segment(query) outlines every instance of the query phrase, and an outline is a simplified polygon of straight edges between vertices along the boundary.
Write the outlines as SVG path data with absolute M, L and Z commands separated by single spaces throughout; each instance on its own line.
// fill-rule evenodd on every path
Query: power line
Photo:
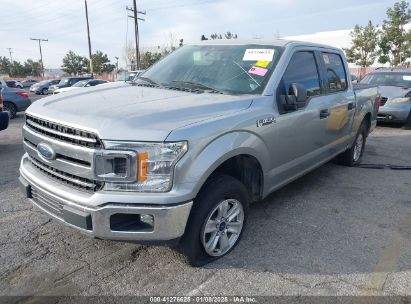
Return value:
M 133 12 L 133 16 L 127 16 L 134 19 L 135 29 L 135 35 L 136 55 L 136 62 L 137 70 L 141 69 L 140 68 L 140 60 L 139 41 L 139 37 L 138 20 L 145 21 L 145 19 L 141 18 L 138 17 L 138 14 L 146 15 L 146 12 L 140 11 L 137 10 L 137 7 L 136 0 L 133 0 L 133 8 L 126 7 L 126 10 L 131 11 Z
M 178 3 L 173 4 L 164 6 L 160 6 L 151 8 L 149 8 L 146 10 L 150 12 L 152 11 L 168 9 L 173 8 L 178 8 L 190 6 L 190 7 L 198 5 L 207 4 L 215 2 L 218 2 L 218 0 L 206 0 L 195 3 L 182 3 L 178 4 Z
M 42 76 L 44 79 L 44 67 L 42 53 L 41 42 L 44 41 L 48 41 L 48 39 L 38 38 L 30 38 L 30 40 L 33 40 L 38 41 L 40 53 L 40 58 L 42 70 Z

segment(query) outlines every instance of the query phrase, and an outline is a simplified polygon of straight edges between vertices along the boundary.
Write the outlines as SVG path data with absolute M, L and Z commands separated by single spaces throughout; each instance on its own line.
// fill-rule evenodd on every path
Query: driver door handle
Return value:
M 356 108 L 356 104 L 354 102 L 350 102 L 349 104 L 348 102 L 348 110 L 351 110 Z
M 330 114 L 328 109 L 324 109 L 320 111 L 320 119 L 324 119 L 328 117 Z

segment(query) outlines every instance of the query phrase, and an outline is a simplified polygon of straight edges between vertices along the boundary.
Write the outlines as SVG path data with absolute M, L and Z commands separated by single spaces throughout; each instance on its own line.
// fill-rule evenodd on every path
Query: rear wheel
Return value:
M 47 95 L 48 93 L 48 89 L 47 88 L 43 88 L 41 93 L 43 94 L 41 95 Z
M 360 164 L 361 162 L 364 151 L 366 140 L 368 134 L 366 124 L 363 122 L 360 127 L 356 136 L 353 146 L 349 149 L 338 156 L 336 160 L 339 164 L 347 166 L 355 166 Z
M 9 102 L 4 102 L 3 110 L 6 111 L 8 111 L 10 114 L 10 119 L 12 119 L 16 117 L 17 111 L 16 106 L 13 104 Z
M 205 185 L 195 200 L 186 228 L 185 233 L 180 242 L 180 247 L 192 266 L 201 266 L 225 255 L 234 249 L 241 237 L 247 220 L 249 201 L 249 194 L 245 186 L 239 181 L 231 176 L 223 175 L 214 175 Z

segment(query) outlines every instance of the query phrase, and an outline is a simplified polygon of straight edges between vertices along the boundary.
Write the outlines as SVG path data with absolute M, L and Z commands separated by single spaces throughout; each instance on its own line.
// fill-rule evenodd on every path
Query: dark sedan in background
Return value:
M 21 89 L 12 88 L 2 85 L 0 87 L 2 89 L 3 109 L 4 111 L 8 111 L 10 114 L 10 118 L 12 119 L 16 117 L 17 112 L 21 112 L 26 110 L 31 104 L 31 101 L 27 92 Z
M 360 83 L 379 86 L 381 95 L 380 109 L 377 118 L 378 121 L 400 123 L 411 127 L 411 69 L 378 69 L 370 73 L 363 78 Z
M 0 86 L 0 131 L 7 129 L 9 122 L 9 113 L 4 111 L 3 110 L 3 102 L 2 93 L 3 89 L 1 85 Z

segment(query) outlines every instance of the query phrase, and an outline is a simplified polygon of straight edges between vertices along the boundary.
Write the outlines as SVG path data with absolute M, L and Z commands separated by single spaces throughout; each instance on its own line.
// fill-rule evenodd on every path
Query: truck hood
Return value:
M 204 93 L 185 92 L 166 89 L 135 86 L 127 83 L 114 83 L 95 87 L 88 90 L 75 90 L 42 99 L 32 104 L 26 112 L 31 115 L 59 123 L 97 133 L 101 139 L 140 141 L 164 141 L 172 130 L 204 120 L 228 114 L 248 108 L 252 101 L 252 97 L 243 95 L 239 96 Z
M 379 86 L 379 91 L 382 97 L 391 98 L 401 97 L 405 97 L 405 95 L 411 91 L 411 89 L 409 88 L 400 87 L 392 86 Z

